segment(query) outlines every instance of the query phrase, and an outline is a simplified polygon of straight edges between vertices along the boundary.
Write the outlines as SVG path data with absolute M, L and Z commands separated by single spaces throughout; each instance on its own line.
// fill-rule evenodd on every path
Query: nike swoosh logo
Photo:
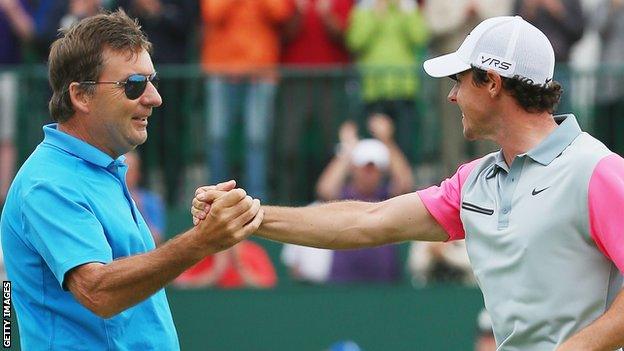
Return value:
M 547 188 L 544 188 L 540 190 L 536 190 L 536 188 L 533 189 L 532 194 L 534 196 L 548 189 L 550 187 L 545 187 Z

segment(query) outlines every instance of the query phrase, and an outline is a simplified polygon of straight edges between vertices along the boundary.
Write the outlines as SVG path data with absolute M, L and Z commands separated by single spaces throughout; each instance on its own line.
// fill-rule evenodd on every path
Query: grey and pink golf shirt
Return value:
M 454 175 L 440 184 L 417 192 L 427 209 L 448 234 L 450 240 L 464 239 L 475 275 L 484 296 L 485 304 L 492 317 L 494 331 L 499 350 L 551 350 L 602 315 L 606 311 L 621 288 L 624 269 L 624 160 L 587 133 L 582 132 L 573 115 L 555 116 L 558 127 L 535 148 L 516 157 L 509 167 L 500 151 L 460 166 Z

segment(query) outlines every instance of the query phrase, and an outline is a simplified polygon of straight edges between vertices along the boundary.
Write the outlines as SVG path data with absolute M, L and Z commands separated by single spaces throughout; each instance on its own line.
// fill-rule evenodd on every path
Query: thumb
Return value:
M 216 185 L 216 189 L 221 191 L 225 191 L 226 192 L 231 190 L 235 188 L 236 184 L 236 181 L 234 180 L 228 180 L 230 181 L 220 183 Z
M 196 196 L 197 200 L 210 204 L 212 203 L 219 198 L 227 193 L 227 191 L 225 191 L 214 189 L 209 189 L 201 193 Z

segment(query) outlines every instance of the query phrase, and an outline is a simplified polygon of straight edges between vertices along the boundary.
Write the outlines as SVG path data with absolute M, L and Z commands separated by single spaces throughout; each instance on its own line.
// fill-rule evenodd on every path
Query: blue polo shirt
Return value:
M 20 169 L 9 191 L 0 223 L 0 232 L 8 277 L 12 280 L 13 300 L 20 328 L 21 346 L 26 350 L 179 350 L 179 343 L 166 297 L 163 288 L 147 299 L 109 319 L 102 319 L 81 305 L 64 286 L 65 275 L 72 268 L 90 262 L 108 263 L 115 259 L 143 253 L 154 249 L 155 245 L 146 224 L 130 196 L 125 181 L 126 167 L 123 156 L 115 160 L 98 149 L 57 129 L 57 124 L 44 126 L 44 139 Z

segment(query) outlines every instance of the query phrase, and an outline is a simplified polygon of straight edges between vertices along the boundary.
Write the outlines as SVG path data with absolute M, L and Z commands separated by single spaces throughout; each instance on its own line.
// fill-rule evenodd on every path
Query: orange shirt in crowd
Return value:
M 202 53 L 202 65 L 207 72 L 245 73 L 264 68 L 270 68 L 278 63 L 280 55 L 280 24 L 287 20 L 294 12 L 294 5 L 292 0 L 202 0 L 201 5 L 202 17 L 204 25 Z

